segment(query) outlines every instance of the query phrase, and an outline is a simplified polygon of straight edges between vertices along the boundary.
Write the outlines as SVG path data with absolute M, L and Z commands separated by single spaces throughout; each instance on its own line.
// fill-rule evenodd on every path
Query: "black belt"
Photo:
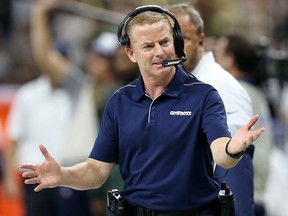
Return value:
M 216 215 L 217 209 L 217 203 L 215 202 L 213 202 L 200 208 L 185 211 L 167 212 L 159 212 L 146 208 L 139 206 L 133 206 L 129 204 L 128 205 L 128 215 L 131 216 L 200 216 L 198 215 L 207 211 L 211 211 L 212 212 Z

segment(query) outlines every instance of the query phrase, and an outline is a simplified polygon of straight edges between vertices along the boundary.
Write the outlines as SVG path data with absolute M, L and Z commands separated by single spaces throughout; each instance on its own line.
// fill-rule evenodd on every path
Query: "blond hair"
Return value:
M 133 39 L 132 30 L 135 26 L 147 24 L 153 24 L 157 22 L 165 22 L 168 24 L 171 29 L 171 35 L 172 33 L 172 26 L 166 14 L 152 11 L 145 11 L 128 20 L 125 31 L 131 42 Z

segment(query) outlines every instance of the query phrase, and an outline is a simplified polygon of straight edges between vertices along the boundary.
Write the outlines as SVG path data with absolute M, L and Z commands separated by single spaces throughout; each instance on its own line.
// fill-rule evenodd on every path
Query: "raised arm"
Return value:
M 34 188 L 35 192 L 41 191 L 42 189 L 49 188 L 53 188 L 59 186 L 64 186 L 72 188 L 79 190 L 83 190 L 87 189 L 98 188 L 106 181 L 114 165 L 113 163 L 107 163 L 99 161 L 92 159 L 88 159 L 84 162 L 75 165 L 71 167 L 60 167 L 56 160 L 52 157 L 44 146 L 40 145 L 40 150 L 45 158 L 45 163 L 36 165 L 30 164 L 25 164 L 20 166 L 21 169 L 25 169 L 22 175 L 26 179 L 24 184 L 39 184 Z
M 36 62 L 39 67 L 43 73 L 49 76 L 51 80 L 53 85 L 57 86 L 61 85 L 64 79 L 65 71 L 66 73 L 71 61 L 66 58 L 57 50 L 53 44 L 53 38 L 51 30 L 51 25 L 49 21 L 49 12 L 56 7 L 56 0 L 41 0 L 37 1 L 33 5 L 31 19 L 31 39 L 33 55 Z
M 255 123 L 256 123 L 260 116 L 256 115 L 249 120 L 247 124 L 238 130 L 231 139 L 227 137 L 222 137 L 217 139 L 212 142 L 211 147 L 212 152 L 215 163 L 220 166 L 224 168 L 230 168 L 234 166 L 239 162 L 242 157 L 241 156 L 241 152 L 244 152 L 246 148 L 248 148 L 264 131 L 264 127 L 259 128 L 254 130 L 251 130 L 251 129 Z

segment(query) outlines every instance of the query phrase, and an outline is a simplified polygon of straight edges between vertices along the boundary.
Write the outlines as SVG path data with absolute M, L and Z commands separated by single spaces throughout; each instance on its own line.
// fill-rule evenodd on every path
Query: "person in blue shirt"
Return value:
M 234 134 L 232 138 L 227 126 L 227 122 L 224 105 L 217 91 L 211 86 L 200 81 L 184 69 L 181 64 L 185 59 L 183 36 L 179 25 L 175 17 L 168 11 L 158 6 L 140 6 L 131 11 L 120 24 L 118 30 L 118 41 L 124 46 L 127 54 L 131 61 L 138 64 L 140 75 L 138 79 L 116 91 L 108 101 L 103 116 L 100 130 L 91 153 L 86 161 L 70 167 L 61 167 L 44 146 L 40 144 L 40 150 L 46 161 L 42 164 L 24 164 L 20 167 L 25 170 L 22 175 L 26 184 L 38 184 L 35 188 L 36 192 L 49 188 L 64 186 L 82 190 L 101 187 L 111 172 L 116 163 L 119 167 L 125 186 L 121 192 L 127 201 L 130 210 L 128 215 L 215 215 L 214 206 L 220 187 L 213 175 L 213 167 L 214 161 L 219 165 L 225 168 L 230 168 L 234 166 L 240 161 L 244 151 L 264 131 L 263 127 L 253 130 L 251 129 L 260 116 L 256 115 Z M 170 23 L 169 17 L 173 19 L 174 25 Z

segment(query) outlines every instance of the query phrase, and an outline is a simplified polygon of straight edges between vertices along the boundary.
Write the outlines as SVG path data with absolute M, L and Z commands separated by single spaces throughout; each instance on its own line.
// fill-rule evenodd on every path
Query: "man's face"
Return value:
M 104 77 L 107 76 L 107 72 L 109 72 L 111 71 L 111 67 L 112 59 L 105 57 L 96 52 L 90 51 L 87 56 L 86 69 L 88 72 L 94 79 L 101 80 L 103 76 Z
M 184 50 L 186 53 L 188 58 L 186 62 L 184 62 L 184 65 L 187 70 L 190 71 L 194 69 L 200 59 L 202 55 L 203 49 L 203 44 L 199 46 L 199 41 L 204 39 L 199 37 L 196 31 L 196 26 L 192 23 L 188 14 L 184 14 L 176 13 L 175 16 L 176 17 L 178 21 L 184 36 Z
M 131 31 L 131 48 L 126 48 L 126 52 L 131 61 L 137 63 L 141 72 L 142 76 L 158 76 L 162 74 L 169 73 L 173 67 L 162 67 L 162 61 L 166 59 L 172 59 L 176 58 L 175 53 L 171 28 L 166 22 L 161 22 L 151 24 L 147 24 L 135 26 L 133 28 Z
M 224 69 L 229 71 L 231 66 L 232 66 L 233 61 L 231 55 L 227 54 L 226 52 L 226 48 L 228 44 L 228 40 L 224 37 L 221 37 L 217 40 L 216 44 L 215 51 L 215 59 L 217 63 L 221 65 Z

